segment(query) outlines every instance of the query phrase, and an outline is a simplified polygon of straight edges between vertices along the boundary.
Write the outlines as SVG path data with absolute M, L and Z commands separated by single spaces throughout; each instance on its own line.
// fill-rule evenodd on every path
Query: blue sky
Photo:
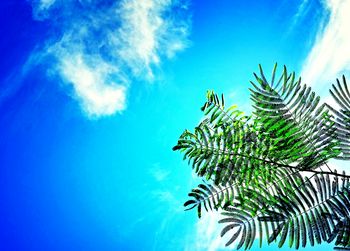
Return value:
M 0 250 L 221 250 L 225 240 L 217 238 L 220 231 L 216 216 L 206 215 L 198 222 L 195 212 L 184 212 L 182 206 L 189 190 L 198 183 L 181 155 L 170 150 L 185 127 L 191 130 L 199 121 L 202 115 L 199 108 L 204 102 L 206 90 L 211 89 L 225 94 L 228 103 L 236 103 L 244 110 L 249 111 L 249 82 L 259 63 L 269 72 L 275 62 L 301 74 L 304 80 L 327 99 L 326 88 L 342 73 L 347 74 L 350 69 L 350 33 L 346 27 L 350 6 L 348 2 L 337 0 L 311 1 L 238 1 L 126 0 L 120 1 L 104 0 L 6 0 L 0 2 L 0 50 L 1 54 L 0 71 Z

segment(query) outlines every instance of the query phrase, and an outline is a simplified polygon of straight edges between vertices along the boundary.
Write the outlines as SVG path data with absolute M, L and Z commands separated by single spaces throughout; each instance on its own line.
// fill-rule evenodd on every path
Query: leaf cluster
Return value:
M 277 65 L 275 65 L 268 81 L 260 65 L 258 74 L 254 74 L 255 80 L 251 82 L 250 90 L 253 109 L 252 114 L 246 115 L 234 105 L 226 108 L 224 96 L 208 90 L 206 103 L 201 107 L 205 116 L 193 132 L 185 130 L 172 150 L 180 151 L 198 176 L 203 178 L 203 183 L 192 189 L 185 204 L 186 210 L 196 209 L 199 218 L 204 211 L 220 211 L 224 217 L 218 222 L 224 224 L 221 235 L 232 234 L 226 245 L 236 244 L 236 248 L 250 249 L 258 238 L 261 247 L 265 238 L 268 244 L 275 242 L 281 247 L 288 241 L 290 247 L 305 247 L 308 243 L 312 246 L 324 242 L 334 242 L 335 248 L 340 249 L 350 248 L 350 196 L 349 176 L 331 169 L 327 162 L 332 159 L 350 160 L 350 93 L 344 76 L 330 91 L 335 103 L 339 104 L 340 110 L 326 103 L 321 103 L 320 98 L 293 73 L 288 73 L 285 66 L 280 76 L 276 77 Z

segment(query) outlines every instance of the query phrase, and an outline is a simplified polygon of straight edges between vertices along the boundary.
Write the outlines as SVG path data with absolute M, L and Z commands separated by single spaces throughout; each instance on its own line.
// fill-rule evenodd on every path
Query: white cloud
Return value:
M 127 61 L 134 73 L 138 75 L 145 70 L 149 78 L 153 78 L 152 70 L 150 68 L 152 64 L 158 64 L 160 60 L 158 53 L 158 49 L 159 41 L 157 41 L 157 32 L 165 25 L 165 21 L 159 15 L 160 12 L 169 5 L 169 1 L 159 1 L 156 3 L 152 0 L 146 0 L 142 1 L 134 0 L 129 1 L 125 1 L 122 3 L 121 12 L 122 26 L 119 32 L 122 41 L 125 45 L 120 49 L 119 55 Z
M 126 98 L 127 90 L 134 80 L 145 80 L 150 81 L 154 80 L 155 73 L 164 58 L 171 58 L 177 52 L 184 49 L 187 45 L 187 41 L 189 22 L 185 0 L 124 0 L 115 2 L 100 0 L 73 0 L 68 2 L 56 0 L 32 0 L 34 18 L 48 22 L 57 30 L 57 37 L 51 37 L 47 42 L 46 49 L 40 52 L 54 59 L 55 64 L 53 69 L 62 80 L 72 85 L 76 95 L 84 111 L 91 116 L 98 116 L 109 115 L 122 111 L 126 108 Z
M 161 167 L 160 163 L 155 163 L 151 169 L 150 168 L 150 172 L 154 179 L 158 182 L 162 182 L 166 180 L 170 174 L 170 171 L 166 169 Z
M 184 251 L 214 251 L 227 250 L 227 247 L 225 247 L 225 243 L 228 241 L 227 236 L 220 237 L 220 233 L 223 225 L 218 223 L 221 216 L 218 212 L 205 212 L 200 220 L 199 218 L 196 227 L 196 232 L 190 236 Z
M 308 84 L 316 87 L 320 87 L 324 84 L 328 85 L 333 82 L 341 74 L 350 70 L 350 31 L 349 27 L 350 21 L 350 1 L 342 0 L 327 0 L 325 4 L 330 13 L 329 21 L 325 29 L 321 29 L 320 33 L 312 49 L 304 63 L 301 76 L 303 77 L 303 81 Z
M 75 53 L 71 58 L 66 55 L 60 59 L 59 67 L 62 77 L 68 81 L 73 83 L 75 91 L 85 110 L 90 116 L 99 115 L 109 115 L 125 109 L 125 97 L 126 87 L 124 86 L 113 83 L 109 83 L 106 78 L 112 73 L 113 69 L 111 66 L 102 61 L 96 62 L 94 67 L 87 65 L 82 55 Z

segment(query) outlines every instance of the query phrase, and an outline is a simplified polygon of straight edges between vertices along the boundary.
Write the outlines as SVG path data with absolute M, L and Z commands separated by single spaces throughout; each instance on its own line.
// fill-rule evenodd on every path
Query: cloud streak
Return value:
M 350 70 L 350 31 L 348 27 L 350 20 L 349 11 L 350 13 L 350 1 L 336 0 L 325 0 L 325 6 L 330 12 L 329 22 L 323 30 L 322 24 L 317 38 L 311 50 L 304 63 L 302 71 L 302 75 L 304 82 L 315 87 L 332 82 L 341 74 Z
M 46 58 L 54 62 L 51 70 L 59 76 L 63 81 L 72 85 L 76 97 L 84 111 L 90 116 L 95 117 L 114 114 L 126 110 L 127 91 L 133 81 L 138 80 L 152 82 L 155 78 L 155 73 L 159 68 L 163 59 L 171 58 L 178 52 L 187 47 L 190 22 L 186 3 L 182 0 L 127 0 L 117 1 L 95 0 L 74 0 L 70 1 L 52 0 L 32 0 L 34 18 L 51 23 L 56 35 L 47 40 L 45 49 L 40 52 Z
M 220 232 L 222 229 L 222 225 L 217 222 L 221 219 L 221 215 L 217 212 L 206 212 L 200 220 L 199 218 L 196 227 L 195 233 L 190 235 L 190 237 L 184 249 L 186 251 L 201 251 L 205 250 L 210 251 L 220 251 L 227 250 L 227 247 L 225 247 L 225 244 L 228 240 L 224 237 L 220 237 Z

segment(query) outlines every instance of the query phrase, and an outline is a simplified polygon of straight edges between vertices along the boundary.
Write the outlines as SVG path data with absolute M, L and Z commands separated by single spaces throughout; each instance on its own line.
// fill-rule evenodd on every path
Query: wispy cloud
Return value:
M 55 4 L 56 0 L 32 0 L 34 8 L 33 10 L 33 14 L 37 20 L 38 18 L 39 20 L 47 18 L 48 10 Z
M 299 5 L 297 10 L 292 19 L 291 24 L 290 22 L 287 32 L 283 35 L 285 36 L 289 35 L 295 28 L 304 18 L 309 10 L 311 5 L 310 2 L 310 0 L 302 0 L 301 4 Z M 285 3 L 288 4 L 290 3 Z
M 228 241 L 227 238 L 221 238 L 220 233 L 222 225 L 217 222 L 220 218 L 220 214 L 216 212 L 210 212 L 204 214 L 201 219 L 199 219 L 196 226 L 196 230 L 194 234 L 190 235 L 189 239 L 185 248 L 186 251 L 214 251 L 227 250 L 227 246 L 225 249 L 225 243 Z
M 162 59 L 172 57 L 187 46 L 188 42 L 187 38 L 190 24 L 186 1 L 182 0 L 130 0 L 114 1 L 92 0 L 74 0 L 70 1 L 52 0 L 32 0 L 33 10 L 33 16 L 38 20 L 44 20 L 50 23 L 56 31 L 56 37 L 49 38 L 44 49 L 40 53 L 55 61 L 52 70 L 64 81 L 71 84 L 82 107 L 90 116 L 97 116 L 108 115 L 125 110 L 127 90 L 134 80 L 142 80 L 151 81 L 155 80 L 155 74 L 161 63 Z
M 322 87 L 323 84 L 328 84 L 334 81 L 340 74 L 350 70 L 350 30 L 348 27 L 350 23 L 350 1 L 338 0 L 328 0 L 324 3 L 330 14 L 329 21 L 325 28 L 321 27 L 320 28 L 319 34 L 312 49 L 307 57 L 303 66 L 302 73 L 303 81 L 310 85 L 317 87 Z
M 162 182 L 166 180 L 170 174 L 170 171 L 166 169 L 161 167 L 160 163 L 155 163 L 151 169 L 150 168 L 150 172 L 154 179 L 158 182 Z

